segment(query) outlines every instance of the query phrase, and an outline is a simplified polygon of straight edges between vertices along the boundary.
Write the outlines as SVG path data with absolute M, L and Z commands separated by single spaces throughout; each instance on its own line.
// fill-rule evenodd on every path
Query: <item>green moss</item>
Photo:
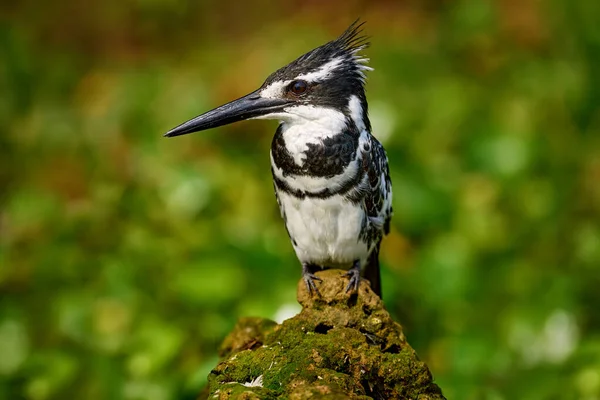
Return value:
M 362 283 L 358 294 L 348 295 L 342 290 L 344 283 L 338 271 L 324 271 L 319 273 L 324 282 L 320 285 L 321 297 L 313 299 L 299 286 L 299 301 L 304 306 L 301 313 L 279 325 L 267 320 L 252 318 L 243 318 L 225 340 L 221 348 L 223 359 L 209 375 L 209 393 L 219 399 L 267 399 L 274 398 L 305 399 L 311 398 L 328 399 L 443 399 L 440 389 L 433 382 L 427 366 L 419 360 L 403 335 L 401 326 L 392 320 L 380 300 L 367 285 Z
M 252 387 L 248 387 L 238 384 L 231 383 L 222 385 L 222 387 L 213 393 L 212 397 L 220 399 L 222 398 L 244 400 L 255 400 L 276 399 L 278 395 L 272 391 L 265 388 Z

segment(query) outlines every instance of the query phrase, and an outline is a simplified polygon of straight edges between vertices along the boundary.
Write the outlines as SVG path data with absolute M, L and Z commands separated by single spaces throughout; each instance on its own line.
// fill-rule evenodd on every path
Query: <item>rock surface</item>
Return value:
M 221 361 L 210 373 L 208 386 L 201 396 L 202 399 L 272 399 L 283 398 L 292 400 L 313 399 L 404 399 L 425 400 L 444 399 L 440 389 L 433 381 L 430 371 L 407 342 L 399 324 L 393 321 L 377 295 L 373 293 L 366 281 L 361 282 L 358 293 L 345 294 L 346 279 L 339 270 L 327 270 L 316 273 L 323 281 L 318 285 L 321 296 L 310 296 L 301 280 L 298 287 L 298 300 L 304 308 L 298 315 L 279 324 L 262 318 L 243 318 L 223 342 L 220 351 Z

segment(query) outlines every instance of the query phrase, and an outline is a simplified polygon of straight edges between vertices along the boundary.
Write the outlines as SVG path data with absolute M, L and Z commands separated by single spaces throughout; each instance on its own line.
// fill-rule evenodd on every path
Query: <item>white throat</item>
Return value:
M 341 132 L 346 127 L 346 117 L 343 113 L 332 108 L 322 107 L 317 107 L 310 105 L 295 105 L 287 108 L 281 113 L 276 113 L 256 118 L 259 119 L 279 119 L 282 125 L 282 133 L 287 149 L 297 165 L 302 166 L 305 160 L 305 153 L 309 148 L 308 144 L 321 144 L 325 138 L 331 137 Z

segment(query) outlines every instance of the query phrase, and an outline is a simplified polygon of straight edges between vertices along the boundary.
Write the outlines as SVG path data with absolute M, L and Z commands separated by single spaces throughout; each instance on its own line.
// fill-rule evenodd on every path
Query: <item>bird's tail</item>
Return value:
M 370 281 L 372 290 L 381 298 L 382 297 L 381 282 L 380 274 L 379 257 L 379 243 L 376 247 L 370 254 L 364 271 L 364 278 Z

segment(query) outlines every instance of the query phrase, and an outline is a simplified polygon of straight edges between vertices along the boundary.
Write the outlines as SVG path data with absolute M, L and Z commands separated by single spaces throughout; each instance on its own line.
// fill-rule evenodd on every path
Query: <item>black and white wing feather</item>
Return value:
M 382 293 L 379 260 L 379 250 L 382 236 L 389 233 L 392 212 L 392 189 L 387 157 L 384 148 L 375 137 L 369 135 L 370 146 L 363 146 L 363 167 L 367 178 L 363 182 L 367 186 L 364 191 L 363 205 L 366 216 L 361 232 L 360 239 L 364 240 L 370 250 L 367 262 L 364 268 L 364 277 L 370 281 L 372 290 L 381 297 Z
M 366 176 L 362 189 L 364 193 L 363 204 L 368 221 L 364 225 L 361 234 L 361 238 L 368 243 L 369 247 L 374 243 L 378 245 L 383 235 L 389 233 L 389 229 L 392 212 L 392 189 L 387 157 L 384 149 L 380 142 L 374 137 L 369 134 L 369 145 L 363 147 L 363 156 L 362 163 Z

